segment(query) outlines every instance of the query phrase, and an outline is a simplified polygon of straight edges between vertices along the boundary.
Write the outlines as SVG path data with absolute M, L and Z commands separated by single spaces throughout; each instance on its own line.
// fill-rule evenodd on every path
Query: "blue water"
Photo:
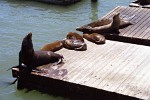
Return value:
M 21 43 L 23 38 L 28 32 L 32 32 L 33 34 L 33 43 L 34 47 L 37 51 L 41 46 L 47 43 L 65 38 L 66 33 L 70 31 L 75 31 L 76 27 L 89 23 L 96 20 L 104 15 L 117 6 L 128 6 L 131 1 L 132 0 L 100 0 L 96 3 L 91 3 L 91 0 L 83 0 L 80 2 L 70 6 L 60 6 L 42 3 L 30 1 L 31 0 L 0 0 L 0 100 L 55 100 L 68 100 L 65 98 L 52 96 L 52 95 L 43 94 L 39 92 L 35 91 L 31 91 L 26 93 L 26 90 L 20 91 L 19 92 L 16 88 L 16 84 L 14 85 L 7 84 L 13 80 L 11 76 L 11 71 L 5 71 L 10 67 L 18 64 L 18 52 L 20 51 Z

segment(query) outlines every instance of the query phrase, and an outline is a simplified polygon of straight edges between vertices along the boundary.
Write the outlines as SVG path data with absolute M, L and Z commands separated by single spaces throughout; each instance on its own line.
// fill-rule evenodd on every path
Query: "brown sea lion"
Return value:
M 30 73 L 32 70 L 33 69 L 34 69 L 39 66 L 51 63 L 61 63 L 63 58 L 63 56 L 59 54 L 49 51 L 34 51 L 32 40 L 32 33 L 30 33 L 26 35 L 22 42 L 21 51 L 20 49 L 19 56 L 19 69 L 22 69 L 20 70 L 24 69 L 27 70 L 25 71 Z
M 119 28 L 120 29 L 127 27 L 130 25 L 133 25 L 133 23 L 131 23 L 131 22 L 127 20 L 121 19 L 121 20 Z
M 67 49 L 80 51 L 84 51 L 87 50 L 87 46 L 86 43 L 83 42 L 79 40 L 69 39 L 64 39 L 63 42 L 63 47 Z
M 63 47 L 68 49 L 73 50 L 83 51 L 87 49 L 87 46 L 85 42 L 84 41 L 83 37 L 79 34 L 75 32 L 68 32 L 66 36 L 66 39 L 63 40 Z
M 86 28 L 89 29 L 89 32 L 94 33 L 98 33 L 103 34 L 110 33 L 114 32 L 112 33 L 119 33 L 120 19 L 119 15 L 120 13 L 116 14 L 113 16 L 113 21 L 109 24 L 103 26 L 95 27 L 92 28 L 91 26 L 91 28 L 89 27 Z
M 106 25 L 111 23 L 112 21 L 109 19 L 104 18 L 104 19 L 99 20 L 91 23 L 90 24 L 79 27 L 76 28 L 77 31 L 80 31 L 84 33 L 89 33 L 89 30 L 87 30 L 87 27 L 92 27 L 93 28 L 94 27 Z
M 55 41 L 55 42 L 44 45 L 40 50 L 43 51 L 50 51 L 54 52 L 59 50 L 63 48 L 63 44 L 62 41 Z
M 106 40 L 104 36 L 97 33 L 88 34 L 84 33 L 83 36 L 83 37 L 89 41 L 90 41 L 96 44 L 105 44 L 105 40 Z
M 86 25 L 76 28 L 77 31 L 82 31 L 80 32 L 87 33 L 92 33 L 90 32 L 89 32 L 89 28 L 91 28 L 98 27 L 110 24 L 112 21 L 109 19 L 104 18 L 104 19 L 99 20 L 91 23 L 87 25 Z M 132 25 L 134 24 L 129 21 L 125 20 L 122 18 L 120 18 L 120 24 L 119 29 L 125 28 L 126 27 L 130 25 Z
M 98 33 L 103 34 L 110 33 L 114 32 L 112 33 L 119 33 L 119 29 L 125 28 L 126 27 L 130 25 L 132 25 L 132 23 L 123 19 L 124 18 L 120 18 L 120 13 L 117 13 L 119 14 L 115 14 L 113 17 L 113 18 L 112 22 L 110 19 L 106 19 L 106 18 L 100 20 L 89 24 L 78 28 L 75 30 L 82 31 L 84 33 L 90 33 L 88 34 L 94 33 Z
M 84 42 L 84 41 L 83 37 L 79 34 L 75 32 L 68 32 L 66 36 L 66 39 L 76 40 L 80 40 L 80 41 Z

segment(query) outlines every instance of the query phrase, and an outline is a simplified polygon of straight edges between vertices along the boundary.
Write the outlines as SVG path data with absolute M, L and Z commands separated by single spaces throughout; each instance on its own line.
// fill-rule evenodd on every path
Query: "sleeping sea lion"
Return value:
M 63 40 L 63 47 L 68 49 L 73 50 L 83 51 L 87 49 L 87 46 L 85 42 L 84 41 L 83 37 L 79 34 L 75 32 L 68 32 L 66 36 L 66 39 Z
M 59 54 L 49 51 L 34 51 L 32 40 L 32 33 L 30 33 L 26 35 L 22 42 L 21 51 L 20 49 L 19 56 L 19 69 L 22 69 L 20 70 L 24 69 L 28 72 L 30 73 L 32 70 L 33 69 L 34 69 L 39 66 L 51 63 L 61 63 L 63 58 L 63 56 Z
M 80 51 L 84 51 L 87 50 L 87 46 L 86 43 L 83 42 L 79 40 L 68 39 L 64 39 L 63 42 L 63 47 L 67 49 Z
M 83 37 L 79 34 L 75 32 L 68 32 L 66 36 L 66 39 L 76 40 L 80 40 L 80 41 L 84 42 L 84 41 Z
M 97 33 L 87 34 L 85 33 L 84 32 L 83 37 L 89 41 L 90 41 L 96 44 L 105 44 L 105 37 L 104 36 Z
M 63 48 L 63 44 L 62 41 L 55 41 L 55 42 L 44 45 L 40 50 L 43 51 L 50 51 L 54 52 L 59 50 Z

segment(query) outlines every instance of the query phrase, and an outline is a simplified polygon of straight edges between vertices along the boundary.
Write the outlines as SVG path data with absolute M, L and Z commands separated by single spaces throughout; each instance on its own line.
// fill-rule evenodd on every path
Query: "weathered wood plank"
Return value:
M 111 91 L 115 91 L 116 88 L 125 80 L 137 69 L 138 65 L 142 63 L 145 59 L 145 56 L 147 55 L 142 55 L 142 54 L 141 52 L 141 56 L 137 57 L 136 56 L 136 59 L 134 55 L 131 61 L 130 59 L 130 63 L 128 63 L 124 66 L 122 66 L 123 68 L 118 71 L 115 75 L 115 77 L 114 75 L 111 79 L 110 77 L 110 80 L 119 80 L 117 81 L 109 82 L 106 84 L 105 85 L 103 88 Z M 141 57 L 142 56 L 144 58 L 141 58 Z M 138 51 L 140 52 L 142 51 Z
M 122 92 L 121 93 L 127 89 L 128 88 L 132 86 L 131 82 L 135 81 L 134 82 L 136 81 L 137 83 L 141 81 L 138 80 L 141 79 L 143 76 L 142 72 L 143 74 L 143 70 L 147 70 L 147 72 L 149 68 L 148 65 L 150 64 L 149 60 L 145 60 L 144 59 L 143 63 L 141 63 L 137 69 L 123 82 L 122 83 L 119 87 L 116 87 L 118 88 L 114 91 L 118 92 Z M 143 91 L 143 89 L 141 90 L 142 92 L 140 93 L 138 92 L 140 94 L 144 95 L 143 94 L 143 92 L 142 94 Z M 139 97 L 141 96 L 136 96 Z M 145 58 L 147 59 L 147 57 Z M 134 85 L 136 85 L 135 83 Z

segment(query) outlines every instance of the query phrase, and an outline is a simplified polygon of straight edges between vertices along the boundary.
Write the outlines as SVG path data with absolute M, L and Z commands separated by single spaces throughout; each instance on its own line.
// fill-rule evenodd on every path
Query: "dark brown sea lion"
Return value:
M 31 72 L 32 70 L 33 69 L 34 69 L 39 66 L 51 63 L 56 63 L 54 62 L 60 63 L 62 62 L 63 56 L 53 52 L 49 51 L 34 51 L 32 40 L 32 33 L 30 33 L 26 35 L 22 42 L 21 51 L 20 49 L 19 56 L 19 66 L 24 66 L 22 67 L 18 67 L 21 69 L 26 69 L 26 71 Z
M 63 44 L 62 41 L 55 41 L 55 42 L 44 45 L 40 50 L 43 51 L 50 51 L 54 52 L 59 50 L 63 48 Z
M 105 44 L 105 40 L 106 40 L 104 36 L 97 33 L 87 34 L 85 33 L 84 32 L 83 37 L 89 41 L 90 41 L 97 44 Z
M 87 46 L 86 43 L 83 42 L 79 40 L 70 39 L 67 39 L 63 40 L 63 47 L 67 49 L 80 51 L 84 51 L 87 50 Z
M 139 3 L 141 5 L 149 5 L 150 4 L 150 0 L 137 0 L 132 3 Z

